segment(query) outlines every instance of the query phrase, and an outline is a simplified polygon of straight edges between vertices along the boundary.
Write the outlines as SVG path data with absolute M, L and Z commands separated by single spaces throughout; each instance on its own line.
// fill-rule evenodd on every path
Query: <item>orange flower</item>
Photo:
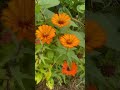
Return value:
M 66 34 L 60 37 L 60 41 L 63 46 L 67 48 L 71 48 L 80 44 L 78 43 L 80 42 L 78 38 L 73 34 Z
M 35 42 L 35 37 L 34 32 L 35 34 L 34 25 L 34 4 L 33 6 L 34 1 L 33 0 L 29 0 L 29 2 L 26 0 L 11 0 L 8 4 L 8 8 L 7 8 L 3 10 L 1 20 L 4 22 L 5 26 L 12 30 L 16 35 L 17 39 L 20 41 L 24 39 L 26 39 L 30 41 Z
M 85 25 L 86 27 L 86 51 L 90 52 L 91 51 L 96 48 L 99 48 L 105 44 L 106 39 L 106 35 L 102 27 L 95 21 L 91 20 L 87 20 L 85 24 L 87 25 Z
M 70 18 L 67 14 L 63 13 L 61 14 L 57 14 L 53 15 L 52 19 L 52 23 L 57 26 L 60 27 L 62 27 L 67 26 L 70 22 Z
M 44 43 L 50 44 L 51 40 L 52 42 L 53 37 L 55 37 L 55 29 L 50 26 L 46 25 L 41 25 L 43 26 L 39 26 L 38 29 L 37 31 L 36 29 L 36 37 L 38 38 Z
M 62 73 L 68 75 L 75 76 L 76 72 L 77 74 L 77 68 L 78 70 L 76 63 L 74 62 L 73 61 L 70 69 L 66 61 L 64 61 L 62 69 Z

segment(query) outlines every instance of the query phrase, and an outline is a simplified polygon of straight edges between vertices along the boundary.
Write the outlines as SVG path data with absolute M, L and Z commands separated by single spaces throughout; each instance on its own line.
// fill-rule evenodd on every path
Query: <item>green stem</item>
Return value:
M 67 55 L 69 48 L 67 48 L 66 52 L 66 56 Z
M 40 57 L 43 52 L 44 46 L 44 44 L 43 44 L 41 49 L 39 53 L 37 53 L 39 59 L 42 59 Z
M 40 12 L 44 20 L 44 23 L 46 23 L 46 19 L 44 14 L 41 9 Z
M 81 25 L 84 26 L 84 24 L 80 21 L 74 18 L 72 18 L 72 20 L 77 22 Z

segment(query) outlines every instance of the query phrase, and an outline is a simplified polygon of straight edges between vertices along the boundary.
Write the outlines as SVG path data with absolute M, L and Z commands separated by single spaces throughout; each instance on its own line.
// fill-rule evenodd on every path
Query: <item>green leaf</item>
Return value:
M 49 82 L 48 80 L 46 84 L 49 89 L 52 90 L 54 86 L 54 81 L 51 77 L 51 79 L 49 79 Z
M 13 77 L 17 82 L 19 86 L 20 86 L 22 90 L 25 90 L 22 80 L 23 79 L 20 71 L 19 72 L 19 67 L 14 67 L 16 68 L 11 67 L 10 69 Z
M 47 19 L 51 19 L 54 14 L 55 13 L 47 9 L 44 9 L 43 14 L 45 15 Z
M 58 64 L 59 64 L 63 63 L 64 59 L 65 61 L 67 56 L 65 55 L 67 54 L 61 54 L 57 56 L 55 56 L 54 61 Z
M 53 7 L 59 5 L 60 1 L 58 0 L 40 0 L 39 3 L 40 4 L 42 8 L 48 8 Z
M 75 23 L 74 21 L 70 21 L 70 26 L 77 27 L 78 27 Z
M 50 72 L 46 72 L 46 80 L 48 81 L 51 77 L 52 74 L 50 70 L 48 71 Z
M 35 80 L 37 84 L 42 80 L 43 75 L 40 73 L 36 73 Z
M 66 49 L 59 47 L 55 50 L 58 52 L 62 54 L 65 54 L 66 53 Z
M 47 54 L 46 54 L 49 59 L 52 60 L 54 56 L 54 52 L 52 51 L 48 51 Z
M 68 8 L 67 10 L 67 8 L 63 6 L 61 9 L 60 7 L 58 12 L 61 13 L 67 13 L 71 18 L 72 16 L 70 12 Z
M 3 47 L 0 47 L 0 56 L 1 54 L 0 61 L 0 66 L 3 66 L 8 62 L 13 59 L 15 59 L 15 56 L 14 56 L 16 52 L 17 51 L 15 46 L 12 44 L 10 44 Z M 12 52 L 11 53 L 11 51 L 12 51 Z
M 35 25 L 39 25 L 43 22 L 40 21 L 43 21 L 43 17 L 41 13 L 39 12 L 40 13 L 35 13 Z
M 36 55 L 39 51 L 40 53 L 40 49 L 42 48 L 42 45 L 40 44 L 36 45 L 35 46 L 35 53 Z
M 78 5 L 77 7 L 77 11 L 81 13 L 84 13 L 85 9 L 85 5 Z
M 77 56 L 74 51 L 70 50 L 67 54 L 68 58 L 70 62 L 74 60 L 75 61 L 80 62 L 79 58 Z
M 35 13 L 39 13 L 40 11 L 40 6 L 41 5 L 37 4 L 35 6 Z

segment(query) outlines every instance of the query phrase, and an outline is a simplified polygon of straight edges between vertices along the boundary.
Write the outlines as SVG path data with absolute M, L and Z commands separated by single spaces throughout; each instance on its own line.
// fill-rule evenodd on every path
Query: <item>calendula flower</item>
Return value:
M 59 27 L 63 27 L 68 25 L 70 22 L 70 17 L 65 13 L 61 13 L 63 14 L 57 14 L 53 15 L 52 19 L 52 23 L 57 26 Z
M 65 60 L 62 67 L 62 73 L 67 75 L 74 76 L 75 76 L 75 75 L 77 72 L 78 68 L 75 62 L 72 62 L 71 66 L 70 68 Z
M 5 26 L 12 30 L 16 35 L 17 39 L 21 41 L 21 40 L 26 39 L 33 42 L 35 41 L 34 35 L 35 37 L 34 33 L 35 29 L 34 31 L 34 13 L 33 15 L 34 11 L 34 3 L 33 5 L 34 1 L 33 0 L 29 0 L 29 2 L 26 0 L 11 0 L 8 4 L 8 8 L 7 8 L 2 11 L 2 15 L 1 20 L 4 22 Z
M 90 52 L 91 51 L 95 49 L 95 48 L 99 48 L 103 46 L 105 43 L 106 39 L 106 35 L 104 29 L 95 21 L 91 20 L 87 20 L 85 24 L 87 25 L 85 25 L 86 27 L 86 51 Z
M 79 45 L 80 40 L 73 34 L 66 34 L 60 37 L 60 41 L 63 46 L 67 48 L 72 48 L 78 45 Z
M 54 36 L 55 38 L 55 29 L 50 26 L 46 25 L 41 25 L 43 26 L 39 26 L 38 29 L 37 31 L 36 29 L 36 37 L 42 41 L 44 43 L 50 44 L 53 38 Z

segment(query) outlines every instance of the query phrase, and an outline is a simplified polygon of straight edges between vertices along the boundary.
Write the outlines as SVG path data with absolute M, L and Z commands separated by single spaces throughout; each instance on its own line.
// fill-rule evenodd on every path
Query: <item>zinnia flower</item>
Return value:
M 53 15 L 52 19 L 52 23 L 57 26 L 60 27 L 62 27 L 67 26 L 70 22 L 70 18 L 67 14 L 63 13 L 61 14 L 57 14 Z
M 63 46 L 67 48 L 71 48 L 76 46 L 79 45 L 80 40 L 73 34 L 66 34 L 60 37 L 60 41 Z
M 85 24 L 87 25 L 85 25 L 86 27 L 86 51 L 90 52 L 91 51 L 96 48 L 98 48 L 102 47 L 105 43 L 106 39 L 106 35 L 105 32 L 101 26 L 95 21 L 91 20 L 87 20 Z
M 71 67 L 70 69 L 66 61 L 64 61 L 62 69 L 62 73 L 68 75 L 75 76 L 76 72 L 77 74 L 77 68 L 78 70 L 77 66 L 75 62 L 72 62 Z
M 34 32 L 35 34 L 34 25 L 34 3 L 33 5 L 34 1 L 35 0 L 29 0 L 29 2 L 26 0 L 11 0 L 8 4 L 8 8 L 7 8 L 3 10 L 1 20 L 4 22 L 5 26 L 12 30 L 16 35 L 17 39 L 20 40 L 26 39 L 33 42 L 35 41 L 35 37 Z
M 50 26 L 46 25 L 41 25 L 43 26 L 39 26 L 38 29 L 37 31 L 36 29 L 36 37 L 38 38 L 44 43 L 50 44 L 51 40 L 52 42 L 53 37 L 55 37 L 55 29 Z

